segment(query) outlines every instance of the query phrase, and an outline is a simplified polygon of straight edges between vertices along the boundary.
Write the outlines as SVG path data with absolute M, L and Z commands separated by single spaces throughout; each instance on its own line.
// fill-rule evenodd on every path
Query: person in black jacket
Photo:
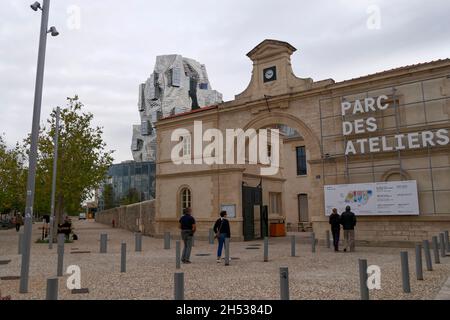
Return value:
M 220 213 L 220 217 L 215 223 L 213 228 L 219 243 L 218 244 L 217 259 L 217 263 L 220 263 L 221 261 L 222 250 L 225 242 L 225 239 L 231 237 L 230 226 L 229 222 L 226 218 L 227 216 L 227 212 L 225 211 L 221 211 Z
M 182 253 L 181 261 L 185 264 L 191 264 L 190 258 L 192 247 L 192 241 L 194 234 L 196 231 L 196 223 L 195 219 L 192 215 L 192 211 L 190 207 L 183 209 L 183 215 L 179 221 L 179 227 L 181 230 L 181 237 L 184 243 L 184 247 Z
M 341 214 L 341 223 L 343 227 L 344 231 L 345 245 L 344 252 L 345 250 L 346 252 L 348 247 L 352 253 L 355 249 L 354 238 L 354 228 L 356 224 L 356 216 L 351 210 L 350 206 L 346 206 L 346 211 Z
M 331 226 L 331 230 L 333 239 L 333 243 L 336 253 L 337 251 L 338 253 L 339 249 L 340 227 L 341 219 L 338 213 L 336 208 L 333 208 L 332 213 L 329 218 L 329 223 Z

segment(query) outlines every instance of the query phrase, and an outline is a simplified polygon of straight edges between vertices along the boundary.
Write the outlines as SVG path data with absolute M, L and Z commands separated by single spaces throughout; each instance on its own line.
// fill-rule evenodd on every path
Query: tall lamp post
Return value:
M 53 237 L 55 221 L 55 203 L 56 181 L 57 170 L 58 150 L 59 127 L 60 113 L 60 107 L 57 107 L 56 112 L 55 134 L 54 137 L 54 147 L 53 168 L 52 181 L 51 204 L 51 211 L 49 237 L 49 249 L 52 249 L 53 245 Z
M 42 11 L 40 35 L 38 59 L 34 103 L 30 149 L 29 156 L 29 166 L 27 182 L 26 203 L 25 216 L 24 243 L 22 251 L 21 271 L 20 280 L 20 286 L 19 293 L 28 293 L 29 267 L 32 230 L 32 222 L 35 185 L 36 168 L 40 118 L 42 97 L 43 82 L 47 34 L 50 33 L 53 37 L 59 34 L 55 27 L 48 28 L 48 20 L 49 16 L 50 0 L 43 0 L 43 7 L 38 1 L 30 6 L 35 11 L 40 10 Z

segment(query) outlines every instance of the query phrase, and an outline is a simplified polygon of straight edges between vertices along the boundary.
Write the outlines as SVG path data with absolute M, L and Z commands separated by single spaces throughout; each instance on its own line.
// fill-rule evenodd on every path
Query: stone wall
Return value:
M 141 232 L 146 235 L 155 236 L 155 200 L 151 200 L 135 204 L 102 211 L 96 214 L 96 222 L 109 225 L 111 226 L 114 219 L 116 227 L 124 229 L 134 232 Z
M 415 222 L 413 217 L 410 221 L 401 220 L 401 217 L 385 217 L 381 218 L 357 217 L 357 224 L 355 228 L 355 239 L 357 245 L 366 246 L 410 247 L 414 247 L 416 244 L 420 244 L 424 240 L 431 240 L 433 236 L 439 236 L 440 233 L 450 229 L 450 218 L 443 222 L 441 218 L 436 218 L 432 217 L 417 217 Z M 315 221 L 313 224 L 316 237 L 320 243 L 325 243 L 326 231 L 331 229 L 328 221 Z M 340 237 L 342 242 L 344 239 L 344 234 L 342 228 Z

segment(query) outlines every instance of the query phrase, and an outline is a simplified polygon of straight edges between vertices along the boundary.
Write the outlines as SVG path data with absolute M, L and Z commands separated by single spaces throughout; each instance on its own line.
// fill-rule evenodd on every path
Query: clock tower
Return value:
M 252 77 L 249 85 L 245 91 L 235 96 L 236 100 L 245 100 L 252 101 L 262 99 L 267 96 L 274 96 L 310 89 L 313 82 L 310 78 L 304 79 L 298 78 L 294 75 L 291 64 L 291 56 L 297 49 L 288 43 L 281 41 L 268 39 L 263 41 L 246 55 L 253 61 L 253 66 Z

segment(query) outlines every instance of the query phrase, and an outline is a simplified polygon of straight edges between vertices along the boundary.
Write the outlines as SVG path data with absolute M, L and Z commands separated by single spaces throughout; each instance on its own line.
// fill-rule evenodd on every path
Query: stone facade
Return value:
M 249 86 L 243 93 L 236 95 L 235 100 L 179 116 L 169 116 L 157 122 L 157 173 L 155 208 L 155 234 L 175 229 L 181 212 L 183 200 L 181 194 L 187 187 L 190 191 L 190 204 L 198 223 L 199 233 L 205 235 L 217 217 L 222 205 L 235 205 L 236 217 L 230 218 L 233 238 L 243 239 L 243 220 L 242 185 L 257 186 L 262 180 L 264 204 L 269 206 L 269 222 L 283 221 L 295 225 L 299 222 L 299 194 L 307 197 L 307 219 L 322 242 L 329 227 L 324 208 L 324 185 L 333 184 L 402 180 L 407 178 L 418 181 L 420 216 L 396 216 L 360 217 L 355 237 L 360 243 L 389 244 L 409 243 L 429 238 L 431 234 L 450 228 L 450 155 L 449 146 L 419 150 L 405 150 L 400 153 L 382 153 L 371 156 L 355 156 L 350 159 L 343 155 L 342 119 L 339 115 L 341 98 L 356 99 L 362 95 L 391 94 L 379 88 L 398 88 L 395 98 L 398 104 L 411 105 L 408 111 L 400 109 L 394 117 L 403 124 L 394 129 L 389 127 L 390 117 L 383 113 L 381 129 L 383 135 L 391 135 L 398 130 L 404 133 L 427 130 L 450 129 L 450 99 L 450 59 L 396 69 L 337 83 L 333 80 L 314 81 L 309 78 L 298 78 L 293 74 L 290 57 L 296 49 L 287 43 L 273 40 L 265 40 L 247 54 L 253 63 L 253 72 Z M 175 165 L 171 159 L 171 152 L 176 143 L 170 140 L 174 129 L 184 128 L 193 133 L 194 121 L 202 121 L 203 132 L 210 128 L 216 128 L 224 132 L 228 129 L 241 128 L 245 130 L 252 128 L 257 130 L 278 125 L 284 125 L 294 129 L 300 136 L 284 139 L 280 149 L 281 166 L 277 175 L 261 177 L 258 165 L 223 165 L 211 164 Z M 298 175 L 296 164 L 296 147 L 306 147 L 307 175 Z M 428 120 L 422 124 L 417 120 L 426 107 Z M 371 168 L 358 173 L 358 165 L 370 162 Z M 427 106 L 417 97 L 428 96 Z M 271 204 L 278 195 L 281 201 L 275 206 Z M 335 133 L 334 139 L 324 139 L 327 131 L 331 137 Z M 327 122 L 324 115 L 329 115 L 332 120 Z M 419 164 L 423 164 L 426 168 L 422 171 Z M 259 208 L 255 207 L 255 218 Z

